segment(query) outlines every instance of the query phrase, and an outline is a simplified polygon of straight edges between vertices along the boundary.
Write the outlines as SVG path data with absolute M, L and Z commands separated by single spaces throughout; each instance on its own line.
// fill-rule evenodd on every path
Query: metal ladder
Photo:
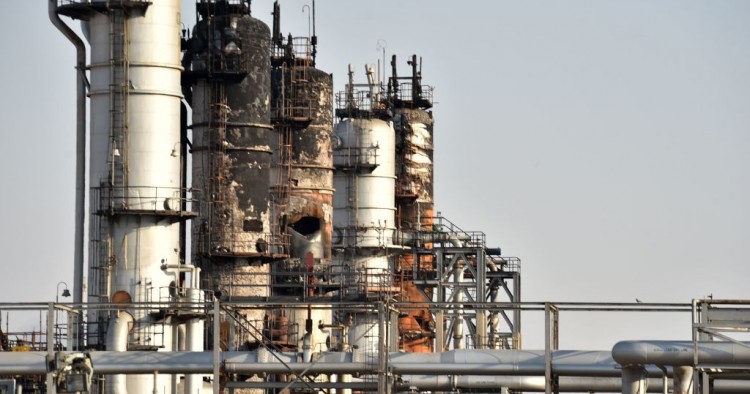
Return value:
M 111 6 L 109 11 L 110 57 L 109 61 L 110 65 L 109 101 L 110 105 L 110 177 L 109 182 L 111 187 L 117 189 L 124 189 L 127 185 L 128 127 L 128 97 L 130 92 L 127 21 L 127 10 L 123 7 Z M 122 199 L 123 208 L 126 201 Z M 113 197 L 114 193 L 109 197 Z
M 207 192 L 210 222 L 208 228 L 208 252 L 212 251 L 214 241 L 223 246 L 228 242 L 234 240 L 233 234 L 227 232 L 227 227 L 213 222 L 218 220 L 224 208 L 224 190 L 227 179 L 225 174 L 227 170 L 225 165 L 226 147 L 224 142 L 226 137 L 228 117 L 230 109 L 227 103 L 224 83 L 219 80 L 210 81 L 210 98 L 208 120 L 207 126 L 204 130 L 204 141 L 206 141 L 207 157 L 208 163 L 203 164 L 208 166 L 206 173 L 210 175 L 204 178 L 207 183 L 204 187 Z

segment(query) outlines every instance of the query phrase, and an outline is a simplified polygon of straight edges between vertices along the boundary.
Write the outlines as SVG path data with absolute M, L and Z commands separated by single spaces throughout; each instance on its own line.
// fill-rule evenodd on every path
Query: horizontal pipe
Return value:
M 493 350 L 463 350 L 438 353 L 390 353 L 389 358 L 389 367 L 395 374 L 530 375 L 540 375 L 544 373 L 544 360 L 543 351 Z M 298 362 L 298 353 L 279 353 L 262 349 L 252 352 L 222 352 L 220 357 L 227 373 L 275 373 L 292 372 L 299 373 L 306 370 L 310 373 L 352 373 L 367 372 L 374 369 L 375 360 L 369 363 L 352 361 L 352 353 L 344 352 L 321 353 L 315 363 Z M 102 351 L 90 353 L 95 372 L 99 374 L 135 374 L 150 373 L 157 369 L 160 373 L 212 373 L 212 352 L 162 352 L 136 351 L 122 352 Z M 553 353 L 553 372 L 559 375 L 592 376 L 619 376 L 619 371 L 607 352 L 571 351 L 558 351 Z M 36 374 L 45 372 L 45 352 L 0 353 L 0 374 Z
M 402 375 L 397 387 L 397 391 L 408 391 L 413 388 L 422 391 L 447 391 L 457 389 L 471 390 L 494 391 L 499 392 L 504 389 L 532 392 L 545 392 L 545 376 L 458 376 Z M 581 377 L 563 376 L 558 379 L 559 392 L 621 392 L 621 379 L 613 377 Z M 712 393 L 716 394 L 743 393 L 750 393 L 750 380 L 715 380 Z M 662 393 L 662 378 L 649 378 L 647 392 Z
M 47 372 L 46 358 L 47 354 L 46 352 L 0 352 L 0 375 L 31 375 L 46 374 Z
M 428 353 L 390 353 L 389 368 L 404 380 L 403 387 L 415 386 L 422 390 L 443 390 L 454 384 L 459 388 L 487 389 L 505 387 L 529 391 L 544 391 L 544 380 L 543 351 L 465 350 L 460 352 Z M 297 363 L 298 353 L 276 353 L 262 349 L 254 352 L 221 352 L 221 361 L 227 373 L 283 373 L 287 372 L 317 374 L 342 373 L 375 373 L 375 363 L 352 362 L 352 353 L 339 352 L 323 353 L 315 363 Z M 213 366 L 212 352 L 160 352 L 138 351 L 120 352 L 103 351 L 90 353 L 95 374 L 140 374 L 158 372 L 164 374 L 211 374 Z M 619 371 L 612 360 L 605 357 L 606 352 L 572 351 L 555 351 L 553 355 L 553 371 L 559 378 L 561 391 L 617 391 L 611 387 L 619 386 Z M 46 352 L 0 352 L 0 375 L 38 375 L 47 373 Z M 714 379 L 714 393 L 750 393 L 750 380 Z M 648 375 L 657 380 L 662 371 L 648 369 Z M 662 383 L 654 381 L 648 385 L 658 391 Z
M 690 341 L 620 341 L 612 348 L 612 358 L 621 365 L 644 365 L 648 364 L 659 365 L 671 365 L 692 366 L 694 362 L 694 344 Z M 718 364 L 750 364 L 750 342 L 741 343 L 725 342 L 703 342 L 698 345 L 698 359 L 699 363 Z

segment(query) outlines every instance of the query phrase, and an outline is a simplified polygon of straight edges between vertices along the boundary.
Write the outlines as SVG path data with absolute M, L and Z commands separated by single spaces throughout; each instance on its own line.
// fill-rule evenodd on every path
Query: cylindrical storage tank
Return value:
M 173 156 L 172 152 L 180 142 L 181 67 L 180 62 L 180 0 L 153 0 L 145 7 L 110 9 L 108 14 L 92 13 L 86 25 L 91 48 L 90 81 L 90 184 L 94 189 L 90 204 L 92 211 L 90 234 L 93 246 L 90 259 L 89 301 L 116 301 L 116 292 L 128 303 L 167 301 L 174 276 L 161 270 L 160 264 L 179 262 L 179 224 L 174 213 L 180 209 L 181 168 L 179 155 Z M 134 320 L 127 346 L 166 351 L 172 350 L 172 330 L 163 326 L 169 322 L 159 319 L 155 310 L 133 310 Z M 172 391 L 170 375 L 160 375 L 155 384 L 152 375 L 134 375 L 126 377 L 129 392 L 159 391 L 168 392 Z M 103 346 L 97 326 L 89 324 L 89 346 Z M 108 318 L 104 313 L 89 315 L 89 323 L 100 322 Z
M 395 226 L 395 136 L 392 123 L 377 119 L 354 119 L 344 119 L 336 125 L 334 131 L 335 137 L 340 145 L 334 157 L 334 163 L 338 169 L 334 176 L 334 187 L 336 191 L 334 198 L 334 247 L 366 247 L 380 248 L 392 245 L 392 237 Z
M 303 258 L 310 251 L 316 260 L 331 260 L 331 238 L 333 215 L 333 170 L 332 129 L 333 113 L 331 100 L 333 87 L 331 75 L 309 66 L 305 71 L 307 82 L 298 84 L 298 95 L 303 98 L 305 104 L 310 104 L 310 123 L 305 128 L 292 131 L 292 157 L 290 177 L 292 181 L 289 205 L 287 212 L 287 221 L 291 235 L 291 253 L 293 257 Z

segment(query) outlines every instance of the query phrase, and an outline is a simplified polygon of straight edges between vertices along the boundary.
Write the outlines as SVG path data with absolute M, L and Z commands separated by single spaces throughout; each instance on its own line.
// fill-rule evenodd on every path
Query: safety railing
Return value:
M 287 38 L 287 42 L 280 45 L 273 45 L 271 49 L 271 56 L 277 58 L 295 59 L 299 65 L 306 66 L 310 65 L 313 49 L 311 43 L 311 39 L 308 37 L 291 37 L 291 43 Z
M 243 231 L 215 231 L 211 232 L 205 229 L 193 232 L 193 238 L 197 240 L 196 245 L 198 254 L 206 256 L 214 255 L 219 256 L 266 255 L 271 256 L 288 254 L 291 241 L 291 237 L 289 234 L 257 233 L 250 234 Z
M 196 190 L 189 188 L 161 187 L 149 186 L 100 186 L 91 189 L 91 199 L 94 213 L 102 214 L 125 213 L 129 211 L 143 213 L 182 215 L 190 215 L 199 210 L 199 199 L 192 197 Z
M 336 111 L 338 117 L 365 117 L 373 114 L 373 111 L 382 111 L 388 108 L 380 98 L 375 89 L 357 89 L 351 92 L 342 91 L 335 93 Z
M 354 147 L 346 147 L 334 150 L 333 157 L 334 166 L 338 169 L 345 170 L 367 169 L 372 170 L 378 166 L 378 146 L 356 146 Z
M 428 108 L 432 106 L 433 100 L 433 87 L 428 85 L 414 85 L 408 81 L 404 83 L 400 83 L 398 91 L 391 97 L 391 100 L 396 101 L 402 104 L 406 107 L 415 107 Z
M 58 6 L 73 5 L 103 5 L 109 7 L 123 6 L 132 5 L 142 5 L 151 4 L 153 0 L 57 0 Z
M 251 53 L 240 49 L 235 46 L 229 48 L 225 51 L 216 51 L 209 54 L 202 53 L 196 54 L 189 64 L 188 68 L 185 73 L 195 75 L 204 75 L 219 76 L 223 75 L 232 76 L 242 76 L 248 73 L 248 65 L 251 61 Z M 227 46 L 234 44 L 228 43 Z

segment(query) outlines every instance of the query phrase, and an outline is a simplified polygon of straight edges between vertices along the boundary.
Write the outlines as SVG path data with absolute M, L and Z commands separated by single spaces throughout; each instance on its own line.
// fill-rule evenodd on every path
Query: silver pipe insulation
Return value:
M 544 375 L 544 351 L 496 350 L 460 350 L 441 353 L 390 353 L 388 368 L 397 374 L 421 374 L 425 375 L 446 374 L 479 375 Z M 291 371 L 297 373 L 309 368 L 308 373 L 360 373 L 372 370 L 376 365 L 371 362 L 354 362 L 351 352 L 336 352 L 320 353 L 314 362 L 300 362 L 300 354 L 292 352 L 281 353 L 260 349 L 252 352 L 221 352 L 219 362 L 228 373 L 282 373 Z M 116 351 L 93 351 L 90 355 L 96 374 L 136 374 L 151 373 L 157 369 L 161 374 L 184 373 L 213 373 L 213 354 L 209 351 L 190 352 Z M 587 351 L 555 351 L 553 355 L 553 369 L 558 375 L 619 377 L 619 369 L 607 352 Z M 10 374 L 29 375 L 46 373 L 45 352 L 1 352 L 0 357 L 0 375 Z M 659 371 L 654 369 L 654 376 L 658 376 Z
M 545 376 L 458 376 L 454 375 L 446 376 L 424 375 L 402 375 L 396 389 L 401 392 L 416 389 L 422 391 L 432 390 L 437 391 L 449 391 L 467 389 L 480 390 L 488 392 L 499 392 L 503 389 L 515 390 L 529 392 L 545 392 Z M 621 379 L 614 377 L 603 377 L 561 376 L 558 381 L 560 392 L 612 392 L 617 393 L 621 391 Z M 715 380 L 712 394 L 750 393 L 750 381 L 744 380 Z M 661 378 L 648 378 L 648 393 L 662 393 Z M 673 393 L 679 393 L 676 389 Z
M 689 394 L 693 392 L 693 370 L 692 366 L 674 366 L 673 369 L 674 394 Z
M 124 311 L 116 311 L 114 316 L 110 321 L 109 327 L 107 333 L 106 348 L 114 352 L 127 352 L 129 332 L 132 326 L 134 320 L 131 314 Z M 123 374 L 116 374 L 106 381 L 107 393 L 118 394 L 127 394 L 126 376 Z
M 621 365 L 644 365 L 648 364 L 659 365 L 679 365 L 692 366 L 694 362 L 694 344 L 690 341 L 620 341 L 612 348 L 612 358 Z M 702 363 L 717 364 L 750 364 L 750 341 L 742 344 L 730 342 L 704 342 L 699 345 L 697 357 Z
M 398 391 L 406 391 L 413 387 L 419 390 L 451 391 L 467 389 L 495 391 L 500 391 L 501 388 L 529 392 L 545 392 L 545 376 L 458 376 L 454 375 L 444 376 L 410 375 L 402 375 L 398 385 Z M 614 377 L 559 377 L 558 386 L 560 392 L 620 392 L 621 379 Z M 658 388 L 660 379 L 656 378 L 651 378 L 652 387 Z M 660 390 L 650 390 L 650 392 L 660 392 Z
M 85 203 L 86 153 L 86 94 L 87 86 L 85 73 L 86 67 L 86 48 L 82 39 L 66 24 L 62 21 L 57 13 L 57 0 L 48 0 L 48 13 L 51 23 L 76 47 L 77 91 L 76 125 L 75 204 L 74 255 L 74 271 L 73 304 L 81 304 L 83 300 L 84 254 L 84 235 Z M 76 348 L 82 348 L 82 336 L 78 335 L 78 330 L 83 320 L 82 314 L 78 313 L 76 317 L 75 332 Z
M 452 385 L 459 388 L 495 388 L 505 385 L 529 391 L 544 391 L 544 351 L 492 350 L 464 350 L 441 353 L 390 353 L 389 358 L 389 368 L 403 379 L 402 388 L 415 387 L 421 390 L 433 390 L 446 389 Z M 297 362 L 300 358 L 299 353 L 273 353 L 264 349 L 251 352 L 222 352 L 220 361 L 227 373 L 263 374 L 288 373 L 287 364 L 294 374 L 307 370 L 308 374 L 351 374 L 372 371 L 376 365 L 370 363 L 352 362 L 352 353 L 339 352 L 321 353 L 317 360 L 311 363 Z M 125 352 L 104 351 L 90 353 L 95 374 L 142 374 L 157 371 L 161 374 L 210 374 L 213 370 L 213 355 L 211 351 L 195 352 L 159 352 L 139 351 Z M 559 378 L 562 391 L 587 391 L 583 388 L 594 388 L 598 391 L 614 391 L 613 387 L 619 388 L 620 369 L 607 352 L 587 351 L 555 351 L 553 355 L 553 371 Z M 34 375 L 47 373 L 46 352 L 0 352 L 0 375 Z M 750 393 L 750 380 L 718 380 L 714 380 L 714 393 Z M 651 377 L 648 392 L 661 392 L 660 370 L 648 368 L 643 370 Z
M 621 378 L 621 389 L 623 394 L 644 394 L 647 392 L 649 384 L 647 370 L 641 365 L 629 365 L 623 367 Z
M 637 371 L 644 370 L 644 365 L 673 366 L 674 394 L 693 394 L 693 368 L 696 359 L 703 363 L 720 365 L 722 364 L 731 365 L 746 364 L 750 363 L 750 343 L 718 342 L 707 342 L 699 344 L 696 355 L 693 341 L 620 341 L 612 348 L 612 356 L 614 360 L 623 366 L 622 379 L 622 394 L 638 394 L 645 393 L 644 387 L 647 383 L 644 374 L 638 375 Z

